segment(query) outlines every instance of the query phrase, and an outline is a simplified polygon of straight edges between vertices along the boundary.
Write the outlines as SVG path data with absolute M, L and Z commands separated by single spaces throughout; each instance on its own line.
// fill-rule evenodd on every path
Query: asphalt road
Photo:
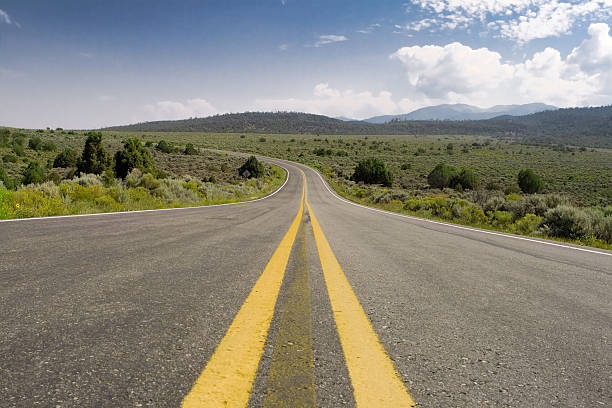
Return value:
M 407 392 L 420 407 L 612 407 L 612 257 L 607 250 L 585 251 L 388 214 L 347 203 L 332 194 L 315 171 L 299 165 L 306 174 L 308 204 L 299 223 L 248 403 L 250 407 L 281 406 L 352 406 L 367 385 L 352 378 L 347 367 L 353 358 L 339 334 L 344 329 L 330 303 L 331 282 L 324 267 L 313 213 L 359 303 Z M 192 390 L 243 305 L 299 213 L 303 179 L 298 167 L 282 164 L 290 171 L 287 185 L 271 197 L 251 203 L 193 209 L 17 221 L 0 224 L 0 407 L 178 407 Z

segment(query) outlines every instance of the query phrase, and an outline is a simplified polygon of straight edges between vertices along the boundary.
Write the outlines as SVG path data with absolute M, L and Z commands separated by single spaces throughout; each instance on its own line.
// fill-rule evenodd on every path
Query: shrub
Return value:
M 197 149 L 195 148 L 193 144 L 190 143 L 186 145 L 186 146 L 183 153 L 186 155 L 197 155 L 198 153 Z
M 22 184 L 27 185 L 36 183 L 40 183 L 44 177 L 44 171 L 38 162 L 33 161 L 28 164 L 28 167 L 25 168 L 23 172 Z
M 47 140 L 43 142 L 42 146 L 42 150 L 47 151 L 54 151 L 58 148 L 57 147 L 54 142 L 50 140 Z
M 264 175 L 264 168 L 260 161 L 259 162 L 255 156 L 250 156 L 244 164 L 238 169 L 238 174 L 244 177 L 247 174 L 246 178 L 258 178 Z
M 534 214 L 526 214 L 525 216 L 519 219 L 512 225 L 512 229 L 517 232 L 524 234 L 529 234 L 534 232 L 538 228 L 543 218 Z
M 25 155 L 25 150 L 23 146 L 23 145 L 18 144 L 14 144 L 12 147 L 13 151 L 16 155 L 20 157 L 24 157 Z
M 89 174 L 87 173 L 98 174 L 102 174 L 107 169 L 111 167 L 112 161 L 111 156 L 107 153 L 102 144 L 102 134 L 99 132 L 89 132 L 85 144 L 81 157 L 77 163 L 77 168 L 80 173 Z
M 451 181 L 451 186 L 456 188 L 460 185 L 463 189 L 472 190 L 476 188 L 479 184 L 478 178 L 471 169 L 461 169 L 457 176 Z
M 13 189 L 14 185 L 13 181 L 8 177 L 8 175 L 4 169 L 5 168 L 0 167 L 0 181 L 4 186 L 7 189 Z
M 570 206 L 563 205 L 549 210 L 545 213 L 542 225 L 545 232 L 553 236 L 575 239 L 579 239 L 591 235 L 590 220 L 586 213 L 581 209 Z
M 411 167 L 411 163 L 407 162 L 406 162 L 401 165 L 401 170 L 409 170 Z
M 3 162 L 8 163 L 17 163 L 17 156 L 10 154 L 5 154 L 3 157 Z
M 35 137 L 30 138 L 28 142 L 28 147 L 33 150 L 37 150 L 36 151 L 43 149 L 42 148 L 43 143 L 41 138 L 37 136 L 33 136 Z
M 266 138 L 264 137 L 260 137 L 259 140 L 259 142 L 266 142 Z
M 386 167 L 385 163 L 381 160 L 377 158 L 368 158 L 359 162 L 355 168 L 352 176 L 352 180 L 358 182 L 363 182 L 369 184 L 381 184 L 388 187 L 391 187 L 393 183 L 393 175 Z
M 56 157 L 53 162 L 53 167 L 62 167 L 60 168 L 76 167 L 78 159 L 76 151 L 68 148 L 59 153 Z
M 7 147 L 9 146 L 10 132 L 8 129 L 0 129 L 0 146 L 3 147 Z
M 143 147 L 139 139 L 135 138 L 125 140 L 124 145 L 124 149 L 120 150 L 115 153 L 115 174 L 120 178 L 124 179 L 132 169 L 137 168 L 143 172 L 155 172 L 155 169 L 149 150 Z
M 543 183 L 540 177 L 534 173 L 532 169 L 526 169 L 520 171 L 518 175 L 518 184 L 520 188 L 524 193 L 531 194 L 541 191 L 543 187 Z
M 168 143 L 164 140 L 160 140 L 156 146 L 156 148 L 164 153 L 169 153 L 173 152 L 174 149 L 173 146 Z
M 428 184 L 432 187 L 441 189 L 450 186 L 453 181 L 457 176 L 457 172 L 455 168 L 442 163 L 440 163 L 429 173 L 428 178 Z

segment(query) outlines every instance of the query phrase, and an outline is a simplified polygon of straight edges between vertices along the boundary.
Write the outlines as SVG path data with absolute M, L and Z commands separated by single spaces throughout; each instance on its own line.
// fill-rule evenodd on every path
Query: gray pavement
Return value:
M 298 211 L 302 177 L 295 167 L 287 167 L 291 175 L 286 186 L 274 196 L 257 202 L 218 207 L 0 223 L 0 407 L 70 407 L 177 406 L 196 380 Z M 308 201 L 361 304 L 414 400 L 422 407 L 612 407 L 612 257 L 442 225 L 377 212 L 343 202 L 331 194 L 315 172 L 301 165 L 308 177 Z M 352 406 L 351 389 L 312 236 L 308 234 L 315 383 L 318 406 Z M 254 393 L 265 392 L 265 379 L 258 377 Z M 290 261 L 286 274 L 290 277 L 296 262 Z M 279 322 L 275 315 L 270 338 Z M 260 394 L 250 400 L 263 401 Z

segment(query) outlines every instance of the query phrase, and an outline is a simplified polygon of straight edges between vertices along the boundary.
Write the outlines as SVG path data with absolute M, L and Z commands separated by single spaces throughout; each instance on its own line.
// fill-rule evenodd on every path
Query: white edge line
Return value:
M 612 253 L 609 253 L 595 250 L 556 243 L 529 238 L 521 236 L 506 234 L 498 232 L 490 231 L 453 224 L 402 214 L 370 207 L 347 200 L 337 194 L 329 187 L 327 183 L 318 171 L 309 166 L 303 165 L 309 169 L 316 173 L 319 177 L 328 191 L 339 200 L 352 205 L 364 208 L 368 210 L 385 214 L 419 221 L 429 223 L 436 224 L 459 229 L 514 239 L 532 242 L 552 246 L 580 251 L 608 256 L 612 256 Z
M 235 205 L 248 204 L 267 199 L 273 196 L 283 189 L 289 180 L 289 173 L 288 169 L 276 163 L 273 163 L 283 169 L 286 173 L 286 178 L 283 184 L 273 192 L 263 197 L 253 200 L 231 203 L 211 205 L 187 207 L 144 210 L 113 212 L 102 213 L 82 214 L 78 214 L 55 216 L 40 217 L 20 218 L 0 220 L 0 223 L 24 221 L 43 220 L 58 219 L 76 217 L 81 217 L 104 216 L 123 214 L 132 214 L 154 212 L 169 211 L 188 210 Z

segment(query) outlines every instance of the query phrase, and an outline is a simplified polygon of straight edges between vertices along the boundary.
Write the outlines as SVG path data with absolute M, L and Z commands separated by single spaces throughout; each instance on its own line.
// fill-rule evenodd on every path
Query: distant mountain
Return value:
M 103 130 L 114 131 L 162 132 L 204 132 L 292 134 L 354 135 L 465 135 L 488 136 L 531 143 L 572 145 L 576 146 L 612 148 L 612 105 L 603 107 L 559 109 L 520 116 L 500 115 L 488 120 L 465 120 L 461 121 L 439 120 L 419 120 L 397 121 L 381 124 L 374 124 L 361 121 L 344 121 L 320 115 L 292 112 L 252 112 L 218 115 L 205 118 L 140 123 L 131 125 L 110 127 Z
M 406 114 L 378 116 L 363 120 L 366 122 L 377 124 L 387 123 L 394 119 L 402 121 L 413 120 L 451 120 L 455 121 L 466 120 L 485 120 L 494 118 L 500 116 L 521 116 L 544 111 L 557 110 L 557 107 L 540 103 L 531 103 L 522 105 L 498 105 L 485 109 L 470 105 L 464 104 L 445 104 L 421 108 Z
M 334 117 L 334 119 L 335 119 L 347 122 L 359 122 L 359 120 L 354 119 L 342 116 L 338 116 L 340 117 Z

